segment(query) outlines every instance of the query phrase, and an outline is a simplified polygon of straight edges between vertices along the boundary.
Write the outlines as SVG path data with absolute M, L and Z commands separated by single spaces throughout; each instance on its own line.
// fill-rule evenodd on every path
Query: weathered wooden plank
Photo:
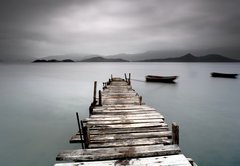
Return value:
M 120 97 L 133 97 L 137 96 L 137 93 L 112 93 L 114 94 L 109 93 L 105 93 L 101 96 L 106 97 L 111 97 L 115 98 Z
M 121 88 L 126 90 L 124 91 L 126 92 L 133 92 L 137 93 L 134 89 L 130 88 Z M 110 91 L 114 91 L 119 89 L 113 89 L 108 87 L 104 89 L 105 93 L 109 92 Z M 120 93 L 122 93 L 121 91 Z M 127 91 L 127 90 L 128 90 L 129 91 Z
M 80 139 L 80 137 L 79 133 L 75 135 L 74 135 L 70 138 L 69 143 L 84 143 L 84 141 Z
M 115 100 L 120 101 L 138 101 L 140 97 L 138 96 L 134 96 L 130 97 L 126 96 L 128 97 L 124 96 L 125 97 L 116 96 L 118 97 L 106 96 L 102 96 L 102 100 L 107 101 L 117 101 Z
M 156 109 L 155 108 L 147 107 L 140 107 L 132 108 L 134 107 L 130 108 L 125 107 L 124 109 L 124 107 L 120 108 L 122 107 L 117 108 L 113 109 L 115 108 L 109 108 L 111 107 L 107 108 L 100 108 L 102 109 L 98 108 L 95 108 L 92 110 L 97 111 L 126 111 L 124 110 L 129 111 L 133 111 L 148 110 L 152 110 L 156 111 Z
M 138 117 L 132 116 L 128 117 L 126 116 L 122 118 L 117 116 L 111 116 L 113 117 L 107 116 L 109 117 L 93 117 L 84 119 L 84 122 L 96 121 L 100 121 L 101 124 L 101 121 L 111 121 L 126 120 L 149 120 L 160 119 L 164 120 L 164 117 L 162 116 L 147 116 L 149 117 L 141 116 L 136 116 Z
M 116 89 L 121 88 L 125 88 L 132 89 L 132 86 L 125 83 L 120 83 L 120 82 L 116 84 L 111 84 L 106 86 L 106 89 L 110 89 L 115 88 Z
M 118 118 L 122 119 L 127 118 L 152 118 L 150 117 L 155 118 L 164 118 L 160 113 L 156 112 L 155 113 L 139 114 L 134 114 L 120 115 L 116 116 L 112 114 L 97 114 L 91 115 L 90 119 L 91 117 L 91 119 L 98 118 Z
M 113 124 L 97 125 L 93 125 L 88 127 L 91 129 L 98 129 L 113 128 L 111 129 L 115 128 L 117 129 L 126 128 L 130 129 L 131 128 L 139 128 L 146 127 L 144 128 L 149 127 L 164 127 L 169 126 L 165 123 L 138 123 L 136 124 Z
M 136 146 L 124 147 L 110 148 L 90 149 L 89 149 L 67 150 L 62 152 L 57 155 L 56 160 L 60 161 L 64 160 L 65 161 L 89 161 L 117 159 L 134 158 L 142 157 L 157 156 L 170 155 L 179 154 L 180 152 L 180 148 L 176 145 L 151 145 L 149 146 Z
M 113 105 L 117 104 L 128 105 L 130 104 L 135 105 L 140 105 L 140 100 L 105 100 L 103 99 L 102 101 L 103 105 Z
M 169 131 L 169 128 L 166 126 L 160 127 L 162 126 L 158 127 L 160 126 L 156 126 L 154 127 L 149 127 L 133 128 L 95 128 L 97 129 L 93 128 L 90 128 L 90 134 L 110 134 L 127 133 L 139 133 L 152 132 Z
M 116 84 L 114 85 L 107 85 L 107 87 L 105 88 L 110 89 L 122 89 L 120 88 L 132 89 L 132 86 L 131 85 L 123 84 Z
M 98 125 L 113 124 L 127 124 L 142 123 L 148 123 L 152 122 L 157 123 L 157 122 L 161 123 L 165 122 L 161 119 L 136 119 L 138 120 L 130 119 L 121 119 L 119 120 L 109 120 L 111 121 L 103 120 L 89 120 L 87 123 L 87 125 Z
M 170 131 L 164 131 L 162 132 L 154 132 L 140 133 L 136 133 L 116 134 L 97 135 L 90 135 L 90 141 L 93 142 L 107 142 L 111 140 L 124 140 L 128 139 L 145 138 L 151 138 L 170 137 L 172 136 L 172 132 Z
M 105 105 L 109 105 L 122 104 L 127 104 L 125 105 L 131 104 L 136 105 L 140 105 L 140 100 L 104 100 L 104 98 L 102 102 L 104 106 Z
M 129 112 L 120 112 L 122 111 L 118 112 L 110 112 L 112 111 L 108 112 L 107 114 L 110 115 L 126 116 L 135 115 L 142 115 L 140 116 L 147 115 L 152 115 L 150 116 L 156 115 L 156 116 L 160 114 L 160 113 L 153 111 L 152 112 L 148 111 L 147 112 L 145 111 Z M 99 115 L 103 114 L 101 115 L 106 115 L 106 114 L 106 113 L 100 112 L 93 112 L 94 115 Z
M 93 110 L 94 113 L 102 113 L 106 114 L 111 113 L 128 113 L 126 112 L 131 113 L 137 113 L 141 112 L 142 113 L 147 113 L 145 114 L 149 113 L 153 113 L 157 114 L 158 113 L 154 110 L 149 110 L 151 109 L 147 110 Z
M 116 94 L 114 91 L 119 91 L 118 94 L 137 94 L 137 92 L 136 91 L 132 89 L 127 89 L 129 90 L 125 89 L 125 91 L 121 91 L 118 89 L 107 89 L 105 88 L 103 92 L 104 94 L 108 95 L 113 93 Z
M 93 110 L 94 113 L 103 113 L 101 114 L 105 113 L 103 114 L 114 113 L 146 113 L 144 114 L 150 113 L 159 114 L 161 113 L 158 113 L 154 110 Z
M 110 142 L 106 142 L 96 143 L 92 142 L 89 147 L 90 148 L 101 148 L 116 147 L 133 146 L 150 145 L 161 144 L 170 145 L 172 140 L 164 137 L 160 138 L 141 138 L 131 139 L 121 140 L 117 140 Z
M 83 166 L 81 165 L 88 166 L 121 166 L 125 165 L 138 166 L 191 166 L 187 159 L 183 154 L 178 154 L 180 155 L 161 156 L 152 157 L 140 158 L 131 159 L 115 160 L 101 161 L 83 162 L 65 163 L 54 164 L 56 165 L 54 166 Z
M 106 91 L 103 91 L 102 95 L 105 96 L 138 96 L 138 93 L 134 92 L 134 91 L 120 92 L 110 92 L 106 93 Z
M 125 110 L 130 110 L 135 109 L 133 110 L 138 109 L 152 109 L 157 110 L 154 108 L 150 107 L 146 105 L 114 105 L 110 106 L 104 106 L 100 107 L 98 106 L 94 107 L 94 110 L 123 110 L 127 109 Z
M 170 139 L 167 137 L 160 137 L 154 138 L 154 137 L 152 138 L 136 138 L 120 139 L 112 140 L 114 139 L 98 140 L 91 140 L 89 147 L 90 148 L 106 147 L 121 146 L 129 146 L 144 145 L 161 144 L 170 144 L 172 143 L 172 139 Z M 80 136 L 76 134 L 77 135 L 72 136 L 69 142 L 72 143 L 81 143 Z M 90 138 L 94 136 L 96 137 L 99 135 L 90 135 Z
M 167 126 L 161 127 L 155 126 L 157 127 L 150 127 L 134 128 L 121 128 L 123 129 L 115 128 L 117 129 L 111 128 L 105 128 L 101 129 L 97 128 L 97 130 L 93 128 L 90 129 L 90 134 L 96 134 L 94 135 L 100 134 L 98 135 L 103 134 L 103 135 L 106 134 L 111 134 L 128 133 L 141 133 L 150 132 L 154 132 L 169 131 L 169 128 Z

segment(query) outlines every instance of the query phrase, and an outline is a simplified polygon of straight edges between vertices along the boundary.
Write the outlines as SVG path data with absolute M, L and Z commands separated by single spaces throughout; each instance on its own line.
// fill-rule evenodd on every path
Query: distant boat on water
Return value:
M 229 78 L 237 78 L 238 74 L 225 73 L 221 73 L 213 72 L 211 74 L 212 77 L 216 77 Z
M 148 75 L 145 77 L 147 82 L 159 82 L 170 83 L 174 83 L 174 80 L 178 78 L 178 76 L 160 76 L 152 75 Z

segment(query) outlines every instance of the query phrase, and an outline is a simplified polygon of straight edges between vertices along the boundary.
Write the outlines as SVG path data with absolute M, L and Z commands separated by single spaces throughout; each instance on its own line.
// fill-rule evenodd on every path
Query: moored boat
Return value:
M 170 83 L 174 83 L 174 80 L 177 79 L 178 76 L 161 76 L 151 75 L 147 75 L 146 77 L 146 81 L 149 82 L 159 82 Z
M 239 75 L 237 74 L 225 73 L 221 73 L 213 72 L 211 74 L 212 77 L 217 77 L 230 78 L 235 78 Z

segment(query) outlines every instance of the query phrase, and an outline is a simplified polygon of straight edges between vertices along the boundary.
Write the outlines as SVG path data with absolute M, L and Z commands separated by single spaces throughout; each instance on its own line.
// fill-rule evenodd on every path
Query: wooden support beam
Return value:
M 90 137 L 89 130 L 87 126 L 83 126 L 83 133 L 84 138 L 85 142 L 85 149 L 88 148 L 88 147 L 90 143 Z M 83 125 L 83 121 L 81 121 L 82 125 Z
M 99 97 L 98 106 L 102 106 L 102 94 L 100 89 L 99 91 Z
M 179 145 L 179 124 L 178 126 L 176 122 L 173 122 L 172 125 L 172 143 L 175 144 Z
M 128 84 L 129 85 L 131 85 L 131 73 L 129 73 Z
M 76 112 L 77 121 L 78 123 L 78 127 L 80 135 L 79 134 L 80 138 L 82 147 L 82 149 L 85 149 L 82 136 L 83 136 L 82 132 L 82 128 L 80 123 L 79 118 L 78 112 Z
M 125 78 L 126 82 L 128 80 L 127 77 L 126 73 L 124 73 Z
M 103 90 L 104 90 L 106 86 L 105 82 L 103 82 Z
M 142 96 L 139 96 L 140 105 L 142 105 Z
M 93 114 L 93 110 L 94 106 L 92 102 L 91 105 L 89 107 L 89 117 Z
M 97 86 L 97 81 L 94 81 L 94 88 L 93 99 L 93 103 L 95 107 L 96 104 L 96 100 Z

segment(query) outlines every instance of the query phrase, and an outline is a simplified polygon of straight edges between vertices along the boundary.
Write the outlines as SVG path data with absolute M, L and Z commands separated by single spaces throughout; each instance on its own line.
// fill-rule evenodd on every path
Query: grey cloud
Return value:
M 239 31 L 240 25 L 239 20 L 240 14 L 238 7 L 240 4 L 237 0 L 220 0 L 216 1 L 210 0 L 203 0 L 199 1 L 187 0 L 127 0 L 40 0 L 6 0 L 1 2 L 0 11 L 0 52 L 9 56 L 14 55 L 14 50 L 17 50 L 15 54 L 35 56 L 39 56 L 43 54 L 49 55 L 57 53 L 85 52 L 94 53 L 107 54 L 125 52 L 139 52 L 154 49 L 167 50 L 171 49 L 175 50 L 180 49 L 188 50 L 192 49 L 205 50 L 219 50 L 225 53 L 229 52 L 233 55 L 232 51 L 226 50 L 238 50 L 240 35 Z

